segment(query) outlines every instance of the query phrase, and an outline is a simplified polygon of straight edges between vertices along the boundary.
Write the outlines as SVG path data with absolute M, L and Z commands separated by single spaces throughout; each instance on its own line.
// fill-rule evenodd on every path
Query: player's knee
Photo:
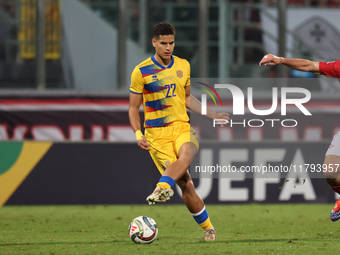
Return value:
M 338 186 L 337 181 L 337 179 L 339 175 L 338 171 L 334 171 L 332 164 L 328 163 L 326 159 L 324 166 L 323 172 L 327 183 L 331 186 Z
M 324 178 L 325 176 L 326 181 L 329 185 L 333 186 L 333 185 L 335 182 L 336 177 L 337 179 L 338 173 L 334 171 L 333 170 L 325 161 L 323 172 Z
M 191 143 L 190 146 L 190 152 L 191 158 L 194 158 L 198 151 L 198 150 L 197 146 L 193 143 Z
M 333 179 L 335 179 L 339 177 L 339 169 L 338 169 L 340 157 L 332 155 L 327 155 L 324 162 L 323 169 L 324 176 L 326 179 L 328 183 L 333 181 Z
M 328 184 L 332 187 L 336 186 L 340 186 L 337 184 L 337 182 L 336 178 L 328 178 L 326 177 L 325 179 Z
M 184 165 L 185 163 L 185 167 L 188 168 L 190 164 L 190 151 L 184 151 L 183 153 L 183 150 L 178 159 L 178 160 L 182 162 L 183 162 Z
M 336 179 L 338 177 L 338 173 L 332 171 L 328 168 L 326 169 L 324 169 L 323 174 L 324 172 L 324 177 L 327 179 Z

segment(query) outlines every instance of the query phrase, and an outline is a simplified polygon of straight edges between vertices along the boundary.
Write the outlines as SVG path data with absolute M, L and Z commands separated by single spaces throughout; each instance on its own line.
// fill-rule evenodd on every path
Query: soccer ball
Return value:
M 148 244 L 152 242 L 157 238 L 158 232 L 158 228 L 156 223 L 152 218 L 144 216 L 139 216 L 132 220 L 131 224 L 129 226 L 129 235 L 133 242 L 137 243 Z

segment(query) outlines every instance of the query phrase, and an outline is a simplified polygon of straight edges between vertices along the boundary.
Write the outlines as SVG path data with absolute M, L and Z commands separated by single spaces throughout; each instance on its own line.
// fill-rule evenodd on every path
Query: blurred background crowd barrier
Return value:
M 130 74 L 134 66 L 154 53 L 151 43 L 153 25 L 163 21 L 169 22 L 176 27 L 176 45 L 174 54 L 186 59 L 191 63 L 193 78 L 223 77 L 243 78 L 278 77 L 314 77 L 310 74 L 290 71 L 285 69 L 282 74 L 278 67 L 266 68 L 259 68 L 257 64 L 264 54 L 269 52 L 290 57 L 300 57 L 320 61 L 329 61 L 340 58 L 340 32 L 338 28 L 340 10 L 339 1 L 333 0 L 286 0 L 282 1 L 266 0 L 175 0 L 169 1 L 150 0 L 0 0 L 0 89 L 37 88 L 39 80 L 42 80 L 42 88 L 96 91 L 127 92 L 130 84 Z M 316 91 L 330 91 L 339 89 L 339 85 L 333 81 L 320 81 L 311 88 Z M 42 48 L 45 54 L 39 54 Z M 41 57 L 46 61 L 38 61 Z M 44 69 L 40 73 L 36 69 Z M 123 72 L 125 77 L 119 77 Z

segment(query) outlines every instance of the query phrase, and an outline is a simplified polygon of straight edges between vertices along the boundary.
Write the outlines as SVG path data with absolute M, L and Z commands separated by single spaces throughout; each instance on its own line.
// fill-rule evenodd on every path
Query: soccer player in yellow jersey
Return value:
M 175 44 L 175 28 L 170 24 L 162 22 L 156 25 L 154 29 L 152 43 L 155 49 L 155 54 L 135 67 L 131 75 L 132 81 L 130 89 L 129 110 L 129 117 L 131 126 L 136 135 L 138 146 L 149 152 L 158 169 L 162 175 L 153 193 L 146 198 L 150 205 L 168 200 L 174 195 L 172 188 L 176 182 L 181 189 L 184 202 L 196 221 L 205 231 L 205 240 L 215 240 L 216 235 L 203 201 L 196 192 L 193 182 L 187 169 L 198 150 L 199 144 L 196 133 L 190 126 L 186 108 L 200 114 L 201 104 L 195 97 L 190 95 L 190 65 L 188 61 L 172 55 Z M 229 120 L 228 113 L 217 113 L 207 108 L 207 117 L 214 119 L 222 119 Z M 145 135 L 142 134 L 139 110 L 142 100 L 144 108 L 144 119 Z

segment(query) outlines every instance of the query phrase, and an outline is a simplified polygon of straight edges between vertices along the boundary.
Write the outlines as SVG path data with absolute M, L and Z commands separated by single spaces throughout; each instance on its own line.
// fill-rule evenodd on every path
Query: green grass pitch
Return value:
M 146 254 L 276 254 L 336 254 L 339 250 L 340 228 L 340 222 L 332 223 L 329 217 L 333 204 L 280 205 L 253 204 L 249 205 L 207 205 L 208 212 L 217 232 L 217 240 L 213 242 L 203 242 L 203 231 L 196 224 L 184 205 L 171 205 L 162 204 L 151 206 L 132 205 L 108 206 L 7 206 L 0 208 L 0 254 Z M 128 227 L 132 219 L 141 215 L 145 215 L 155 219 L 159 228 L 158 238 L 151 244 L 134 244 L 128 236 Z

